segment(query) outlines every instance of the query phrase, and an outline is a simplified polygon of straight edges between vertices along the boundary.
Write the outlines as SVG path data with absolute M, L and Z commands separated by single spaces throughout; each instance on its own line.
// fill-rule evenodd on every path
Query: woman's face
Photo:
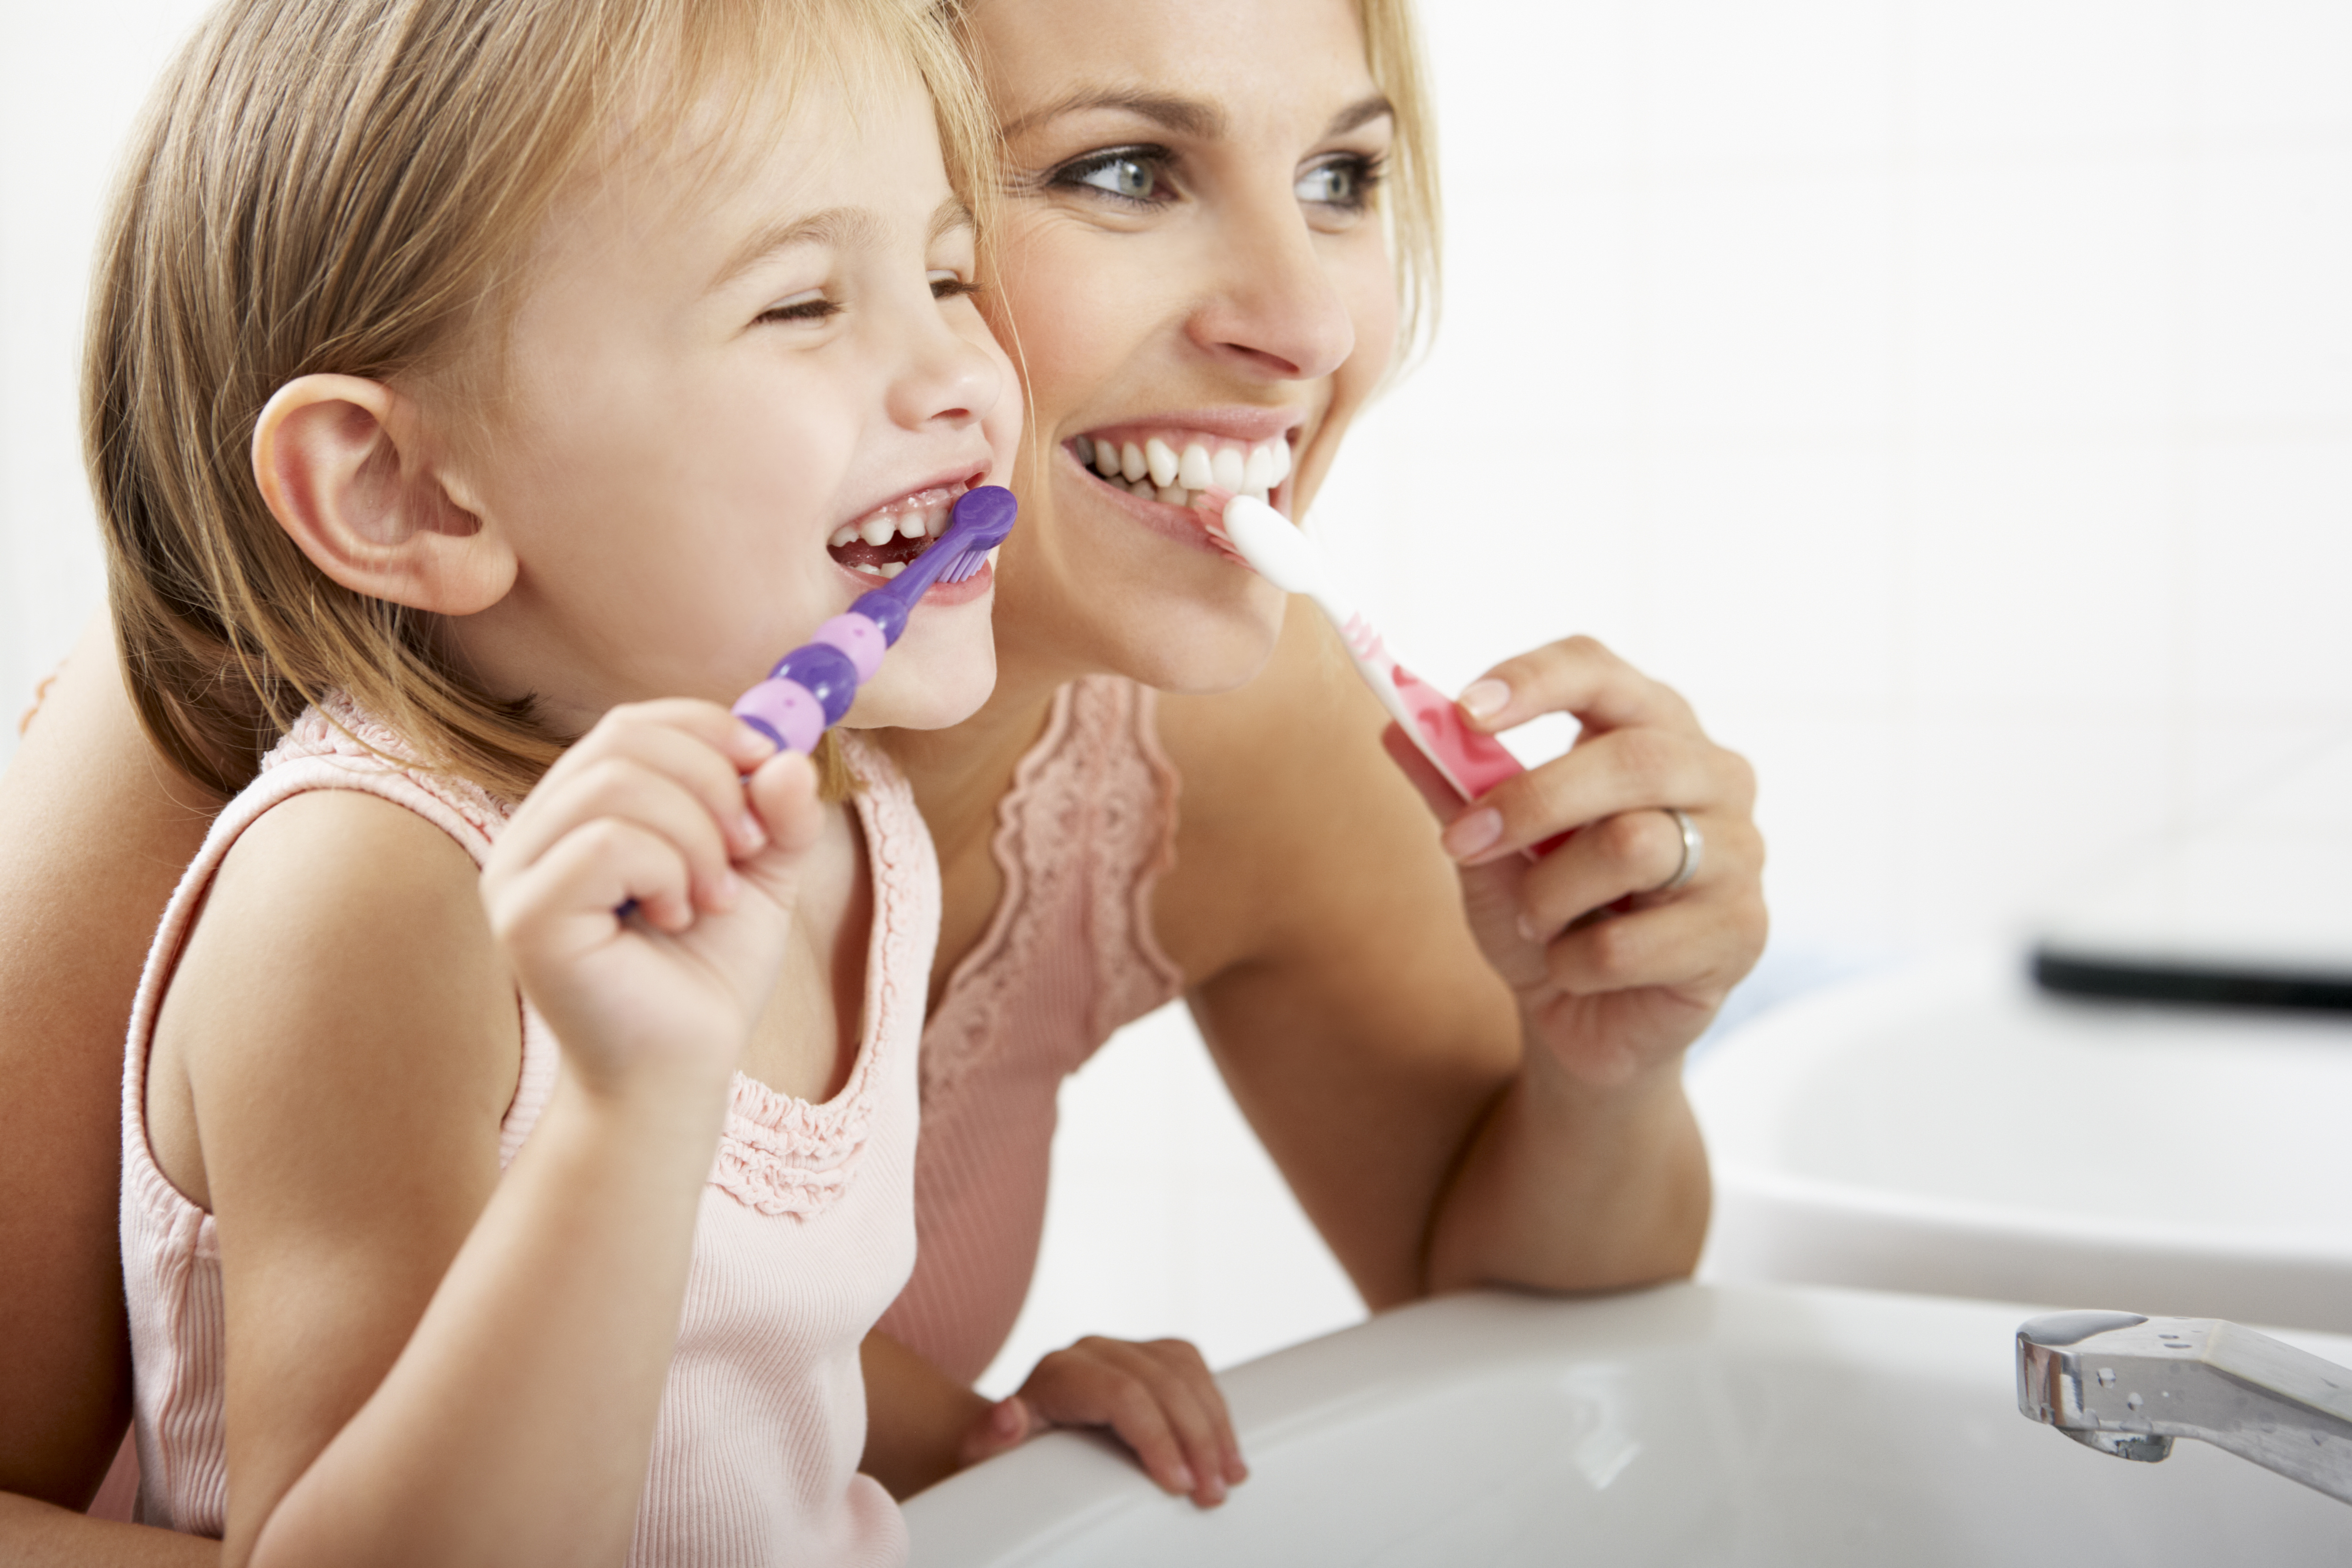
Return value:
M 976 17 L 977 47 L 1013 165 L 992 324 L 1024 372 L 1034 422 L 1015 474 L 1024 516 L 1000 565 L 998 637 L 1005 658 L 1116 670 L 1168 690 L 1223 690 L 1248 679 L 1269 656 L 1285 605 L 1277 590 L 1213 552 L 1184 499 L 1206 466 L 1230 489 L 1267 480 L 1276 507 L 1297 516 L 1319 482 L 1349 423 L 1391 361 L 1398 320 L 1392 274 L 1372 191 L 1393 135 L 1387 107 L 1370 74 L 1354 0 L 985 0 Z M 1131 465 L 1112 479 L 1097 470 L 1117 458 Z

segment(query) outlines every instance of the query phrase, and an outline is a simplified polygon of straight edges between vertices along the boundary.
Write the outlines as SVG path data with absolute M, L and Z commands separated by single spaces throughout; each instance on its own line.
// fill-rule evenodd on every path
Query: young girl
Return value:
M 902 782 L 854 740 L 818 760 L 782 755 L 722 706 L 938 532 L 952 496 L 1004 470 L 1018 426 L 1010 368 L 971 303 L 986 130 L 947 34 L 898 0 L 229 0 L 168 75 L 110 232 L 90 338 L 89 431 L 133 694 L 152 733 L 197 778 L 236 788 L 167 913 L 141 987 L 125 1070 L 122 1221 L 146 1520 L 223 1538 L 226 1562 L 887 1563 L 904 1553 L 894 1507 L 856 1468 L 864 1421 L 857 1345 L 911 1268 L 916 1044 L 939 908 L 936 864 Z M 940 726 L 967 715 L 993 684 L 989 573 L 931 592 L 849 717 L 854 725 Z

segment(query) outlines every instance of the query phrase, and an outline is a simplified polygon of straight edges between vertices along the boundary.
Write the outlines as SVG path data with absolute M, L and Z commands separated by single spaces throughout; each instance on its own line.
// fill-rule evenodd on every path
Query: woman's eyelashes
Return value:
M 1357 153 L 1342 153 L 1321 160 L 1308 167 L 1294 187 L 1300 202 L 1351 215 L 1364 212 L 1370 205 L 1372 195 L 1385 174 L 1383 159 Z
M 1100 195 L 1124 205 L 1149 206 L 1170 196 L 1167 176 L 1175 160 L 1171 151 L 1162 146 L 1138 145 L 1095 151 L 1060 164 L 1046 172 L 1037 183 L 1046 189 Z

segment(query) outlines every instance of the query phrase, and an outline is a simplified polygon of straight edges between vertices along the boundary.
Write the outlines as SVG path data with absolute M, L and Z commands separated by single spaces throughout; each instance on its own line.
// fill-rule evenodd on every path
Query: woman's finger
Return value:
M 1464 689 L 1458 702 L 1474 727 L 1489 733 L 1503 731 L 1548 713 L 1567 712 L 1576 717 L 1588 731 L 1603 731 L 1635 725 L 1655 726 L 1696 733 L 1699 728 L 1692 710 L 1675 690 L 1643 675 L 1593 638 L 1578 635 L 1503 661 Z
M 1652 988 L 1680 991 L 1705 997 L 1710 1005 L 1749 969 L 1762 948 L 1768 923 L 1759 881 L 1746 878 L 1717 888 L 1708 896 L 1668 900 L 1646 910 L 1599 919 L 1569 930 L 1549 944 L 1545 958 L 1550 984 L 1568 996 L 1581 996 Z
M 1618 730 L 1583 741 L 1567 753 L 1500 783 L 1449 824 L 1440 839 L 1448 853 L 1464 865 L 1483 865 L 1601 819 L 1644 808 L 1672 806 L 1691 810 L 1717 809 L 1744 815 L 1752 798 L 1752 774 L 1744 760 L 1696 734 L 1646 727 Z
M 1530 869 L 1520 882 L 1520 934 L 1528 940 L 1548 942 L 1574 921 L 1633 895 L 1660 889 L 1683 869 L 1684 838 L 1680 823 L 1664 808 L 1646 808 L 1605 818 L 1583 828 Z M 1724 872 L 1723 856 L 1706 854 L 1703 837 L 1700 868 L 1685 889 L 1696 887 L 1701 878 Z M 1694 812 L 1693 824 L 1704 837 L 1706 818 Z

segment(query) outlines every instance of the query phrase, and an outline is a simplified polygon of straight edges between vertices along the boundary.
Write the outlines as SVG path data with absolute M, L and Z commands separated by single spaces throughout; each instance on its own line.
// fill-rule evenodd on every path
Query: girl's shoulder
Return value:
M 495 1153 L 499 1121 L 513 1095 L 521 1052 L 520 1012 L 479 900 L 475 854 L 451 829 L 393 794 L 361 786 L 372 769 L 320 770 L 291 791 L 267 773 L 226 809 L 179 901 L 187 907 L 176 954 L 155 1006 L 149 1067 L 148 1127 L 158 1164 L 181 1191 L 206 1209 L 216 1150 L 291 1150 L 299 1142 L 367 1138 L 406 1106 L 467 1106 L 482 1114 L 465 1119 Z

